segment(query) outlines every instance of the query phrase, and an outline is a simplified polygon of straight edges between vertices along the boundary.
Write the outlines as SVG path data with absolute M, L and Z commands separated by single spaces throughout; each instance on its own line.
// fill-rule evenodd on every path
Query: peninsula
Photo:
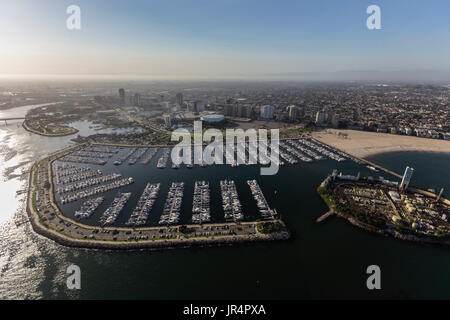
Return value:
M 409 181 L 413 172 L 412 168 L 407 167 L 401 183 L 387 180 L 383 178 L 364 177 L 338 174 L 336 170 L 325 179 L 316 190 L 329 207 L 329 211 L 316 221 L 320 222 L 332 214 L 347 219 L 350 223 L 363 229 L 385 235 L 390 235 L 401 239 L 450 245 L 450 201 L 442 197 L 443 190 L 438 194 L 409 186 Z

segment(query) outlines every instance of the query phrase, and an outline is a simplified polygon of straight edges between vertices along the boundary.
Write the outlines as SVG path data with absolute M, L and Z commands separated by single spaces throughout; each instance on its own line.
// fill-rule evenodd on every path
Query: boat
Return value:
M 367 167 L 367 168 L 375 172 L 379 172 L 379 170 L 372 166 L 369 165 L 365 167 Z

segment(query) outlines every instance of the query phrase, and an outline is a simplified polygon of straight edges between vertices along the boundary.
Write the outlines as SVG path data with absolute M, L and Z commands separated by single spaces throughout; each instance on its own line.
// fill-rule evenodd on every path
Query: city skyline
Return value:
M 446 18 L 450 5 L 443 0 L 428 4 L 418 1 L 376 1 L 307 2 L 229 1 L 225 2 L 189 1 L 132 1 L 134 3 L 97 1 L 62 1 L 55 3 L 48 1 L 33 2 L 16 1 L 4 5 L 0 21 L 0 32 L 3 42 L 0 58 L 0 73 L 3 77 L 14 75 L 87 75 L 185 77 L 296 78 L 318 80 L 446 80 L 450 79 L 450 61 L 446 58 L 450 52 L 448 32 L 450 25 Z M 373 3 L 381 7 L 381 30 L 367 30 L 367 7 Z M 74 4 L 81 8 L 81 30 L 66 29 L 67 7 Z

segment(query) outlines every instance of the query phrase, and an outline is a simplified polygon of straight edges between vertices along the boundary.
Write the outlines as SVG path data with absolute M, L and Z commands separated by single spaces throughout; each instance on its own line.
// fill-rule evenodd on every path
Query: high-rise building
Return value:
M 274 111 L 274 107 L 269 105 L 265 105 L 261 107 L 260 116 L 263 119 L 273 119 Z
M 321 111 L 318 111 L 316 114 L 315 124 L 318 125 L 320 125 L 324 123 L 325 119 L 325 113 Z
M 290 121 L 294 121 L 298 119 L 300 115 L 300 110 L 297 106 L 293 105 L 287 107 L 288 111 L 289 119 Z
M 237 116 L 242 118 L 245 117 L 246 108 L 247 107 L 242 104 L 237 104 Z
M 235 112 L 235 106 L 232 104 L 226 104 L 224 107 L 224 115 L 227 116 L 231 117 L 235 117 L 236 113 Z
M 164 122 L 166 127 L 169 128 L 171 127 L 171 122 L 172 118 L 171 114 L 164 114 L 163 116 Z
M 137 93 L 134 96 L 133 100 L 133 104 L 137 106 L 140 106 L 141 104 L 141 95 Z
M 120 99 L 123 104 L 125 101 L 125 89 L 123 88 L 121 88 L 118 90 Z
M 205 111 L 205 105 L 203 101 L 195 101 L 195 108 L 196 112 L 201 112 Z
M 400 189 L 402 190 L 406 190 L 408 187 L 412 177 L 414 170 L 414 169 L 408 166 L 405 169 L 403 177 L 400 185 Z
M 175 100 L 176 100 L 175 102 L 181 107 L 182 107 L 184 102 L 183 98 L 183 94 L 181 93 L 177 93 L 176 96 Z
M 249 104 L 246 108 L 245 112 L 245 116 L 246 118 L 250 118 L 252 117 L 253 107 L 250 105 Z

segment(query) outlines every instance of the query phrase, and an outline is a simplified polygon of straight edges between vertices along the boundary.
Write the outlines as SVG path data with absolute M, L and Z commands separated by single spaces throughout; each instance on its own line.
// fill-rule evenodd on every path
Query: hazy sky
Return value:
M 0 13 L 0 74 L 130 74 L 223 76 L 238 75 L 261 75 L 269 73 L 300 72 L 321 72 L 373 70 L 395 71 L 400 70 L 450 70 L 450 0 L 422 1 L 412 0 L 367 1 L 363 0 L 296 1 L 280 0 L 130 0 L 126 1 L 108 0 L 65 1 L 61 0 L 1 0 Z M 366 25 L 366 7 L 374 3 L 381 7 L 381 30 L 367 30 Z M 81 30 L 71 31 L 66 28 L 67 8 L 71 3 L 81 7 Z

